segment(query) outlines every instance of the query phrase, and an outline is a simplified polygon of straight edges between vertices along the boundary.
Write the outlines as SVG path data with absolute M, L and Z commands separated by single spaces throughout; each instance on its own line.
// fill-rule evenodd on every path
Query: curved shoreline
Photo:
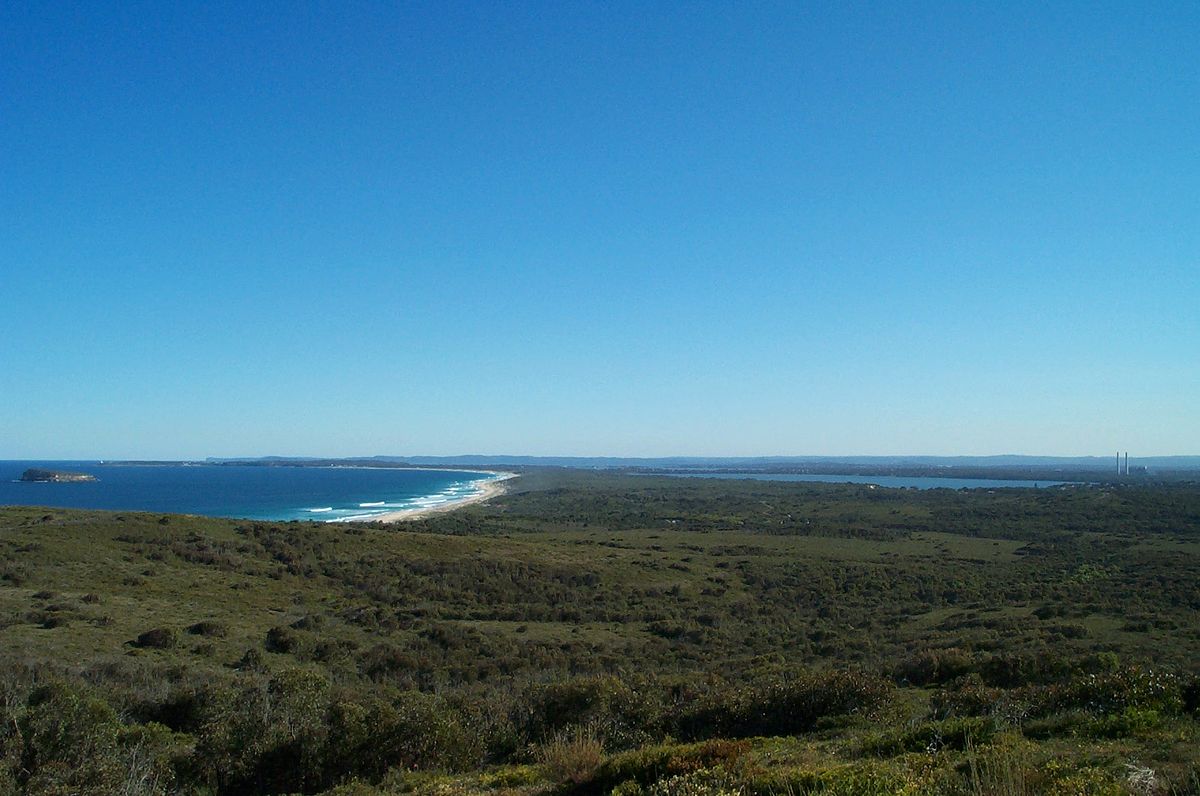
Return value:
M 506 487 L 504 482 L 517 477 L 518 473 L 486 471 L 463 471 L 467 472 L 487 472 L 496 476 L 482 482 L 478 492 L 468 496 L 436 506 L 399 510 L 377 514 L 368 519 L 344 520 L 332 520 L 336 522 L 393 523 L 417 519 L 433 514 L 444 513 L 458 509 L 468 505 L 485 502 L 505 493 Z

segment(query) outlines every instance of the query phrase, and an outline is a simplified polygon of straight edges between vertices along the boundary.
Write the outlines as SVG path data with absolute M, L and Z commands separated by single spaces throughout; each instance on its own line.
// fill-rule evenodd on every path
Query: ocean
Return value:
M 299 467 L 212 465 L 115 465 L 89 461 L 0 461 L 0 505 L 32 505 L 52 507 L 176 513 L 264 520 L 371 521 L 373 516 L 408 509 L 431 508 L 478 494 L 483 483 L 496 477 L 491 473 L 448 470 L 351 467 Z M 96 482 L 58 483 L 19 482 L 20 474 L 30 467 L 86 473 L 96 476 Z

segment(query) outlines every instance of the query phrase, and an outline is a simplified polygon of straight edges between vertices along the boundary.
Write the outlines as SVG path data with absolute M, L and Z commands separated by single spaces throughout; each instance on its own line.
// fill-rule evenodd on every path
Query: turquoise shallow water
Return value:
M 97 462 L 59 462 L 1 461 L 0 466 L 0 505 L 25 505 L 177 513 L 270 520 L 369 521 L 375 515 L 401 510 L 434 507 L 478 493 L 482 484 L 496 474 L 450 470 L 347 467 L 283 467 L 191 465 L 104 465 Z M 20 474 L 29 467 L 86 472 L 99 478 L 93 483 L 19 483 Z

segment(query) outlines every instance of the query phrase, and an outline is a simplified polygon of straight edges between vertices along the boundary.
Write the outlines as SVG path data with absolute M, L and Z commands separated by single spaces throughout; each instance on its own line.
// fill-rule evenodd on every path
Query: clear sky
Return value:
M 941 454 L 1195 454 L 1200 446 L 1200 2 L 714 3 L 0 2 L 0 458 L 509 453 L 577 455 Z

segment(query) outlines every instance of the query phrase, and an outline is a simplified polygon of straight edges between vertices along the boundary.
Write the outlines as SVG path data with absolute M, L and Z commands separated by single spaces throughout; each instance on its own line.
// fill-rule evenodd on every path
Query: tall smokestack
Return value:
M 1120 475 L 1121 473 L 1121 454 L 1119 450 L 1116 455 L 1117 474 Z
M 1129 455 L 1127 450 L 1125 453 L 1125 474 L 1129 476 Z

